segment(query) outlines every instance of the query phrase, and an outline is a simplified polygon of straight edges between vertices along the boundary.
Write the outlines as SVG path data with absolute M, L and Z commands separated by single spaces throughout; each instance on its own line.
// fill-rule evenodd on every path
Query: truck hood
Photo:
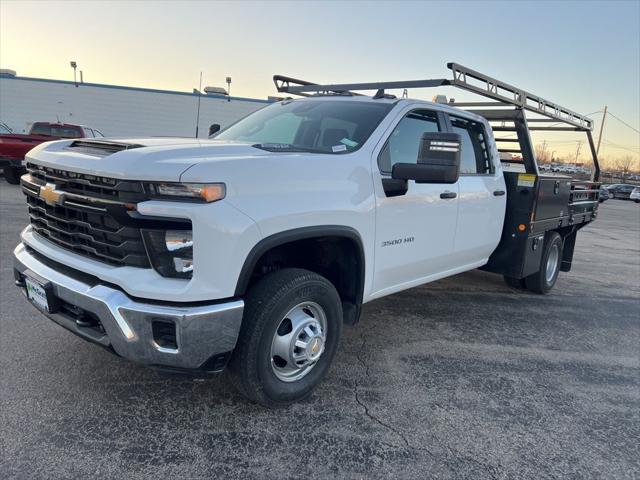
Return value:
M 179 181 L 182 174 L 191 167 L 199 163 L 223 159 L 244 158 L 269 154 L 248 144 L 233 143 L 185 138 L 145 138 L 133 139 L 66 140 L 43 143 L 28 152 L 26 156 L 27 162 L 63 170 L 118 179 L 156 181 Z

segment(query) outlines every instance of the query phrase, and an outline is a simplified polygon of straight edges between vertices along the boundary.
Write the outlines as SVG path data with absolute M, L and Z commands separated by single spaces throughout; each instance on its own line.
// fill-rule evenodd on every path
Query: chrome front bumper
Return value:
M 141 364 L 180 369 L 214 371 L 222 369 L 235 345 L 240 328 L 245 303 L 241 300 L 193 306 L 169 305 L 158 302 L 145 303 L 141 300 L 134 300 L 121 291 L 101 283 L 92 277 L 88 279 L 79 274 L 59 270 L 44 263 L 21 242 L 14 251 L 14 266 L 16 282 L 26 296 L 24 276 L 34 279 L 49 289 L 55 301 L 62 306 L 52 313 L 40 311 L 55 322 L 83 338 L 114 350 L 118 355 Z M 170 348 L 158 341 L 158 332 L 153 330 L 158 324 L 169 325 L 170 331 L 175 331 L 175 343 Z M 77 312 L 99 321 L 102 328 L 88 327 L 68 312 Z

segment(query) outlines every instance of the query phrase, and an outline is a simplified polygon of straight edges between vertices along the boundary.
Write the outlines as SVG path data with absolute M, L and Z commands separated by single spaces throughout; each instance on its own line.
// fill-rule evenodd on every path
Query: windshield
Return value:
M 9 134 L 13 132 L 3 123 L 0 123 L 0 134 Z
M 217 140 L 248 142 L 254 143 L 256 147 L 271 151 L 300 151 L 337 154 L 350 152 L 359 149 L 394 105 L 387 103 L 330 100 L 293 101 L 289 100 L 273 104 L 246 117 L 213 137 Z

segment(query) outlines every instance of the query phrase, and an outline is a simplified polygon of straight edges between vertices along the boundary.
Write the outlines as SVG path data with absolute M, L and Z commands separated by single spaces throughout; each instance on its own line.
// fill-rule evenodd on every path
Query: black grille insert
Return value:
M 140 182 L 121 180 L 99 176 L 75 173 L 31 164 L 27 164 L 29 174 L 21 180 L 22 190 L 26 194 L 32 228 L 38 234 L 59 246 L 89 258 L 116 266 L 131 266 L 143 268 L 151 268 L 139 228 L 170 228 L 177 223 L 172 219 L 162 220 L 142 216 L 136 212 L 136 203 L 148 199 Z

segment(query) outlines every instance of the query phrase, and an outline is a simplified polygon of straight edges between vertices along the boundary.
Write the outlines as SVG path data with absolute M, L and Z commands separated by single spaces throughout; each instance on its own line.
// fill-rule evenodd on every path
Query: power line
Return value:
M 640 146 L 625 144 L 621 144 L 613 142 L 607 141 L 605 142 L 611 145 L 626 148 L 637 150 L 640 150 Z
M 640 133 L 640 130 L 639 130 L 625 122 L 625 121 L 613 114 L 609 111 L 608 114 L 617 120 L 622 123 L 626 126 L 638 133 Z
M 634 149 L 623 146 L 618 145 L 605 141 L 603 141 L 604 144 L 610 148 L 626 150 L 636 154 L 640 153 L 638 150 L 634 150 Z

